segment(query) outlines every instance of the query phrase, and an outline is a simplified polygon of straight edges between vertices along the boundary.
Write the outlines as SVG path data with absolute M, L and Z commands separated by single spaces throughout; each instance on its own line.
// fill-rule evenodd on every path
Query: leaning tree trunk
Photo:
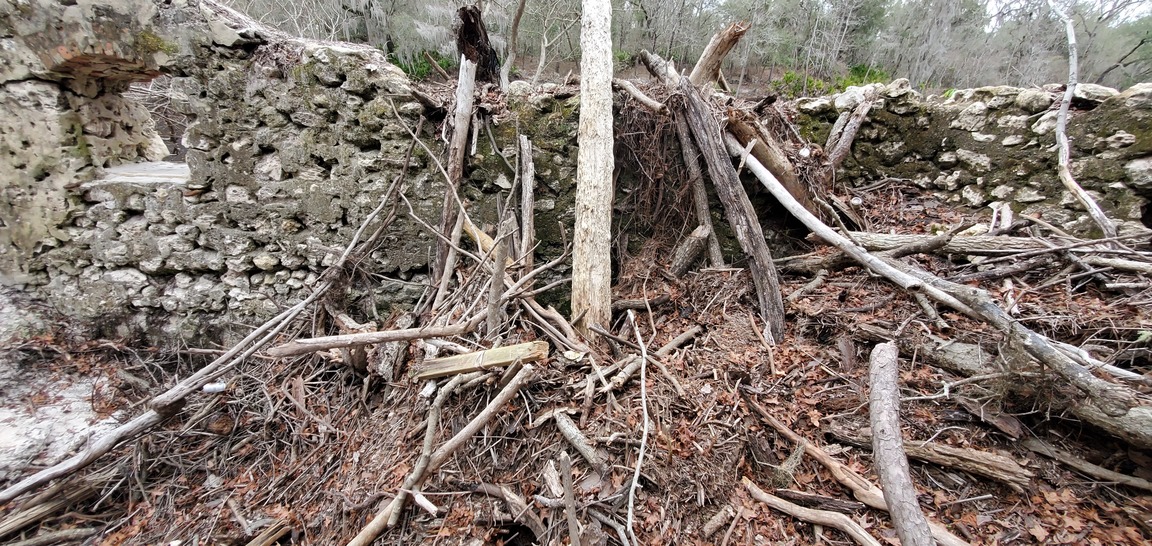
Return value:
M 612 174 L 614 170 L 612 100 L 611 2 L 607 0 L 584 0 L 581 36 L 581 103 L 579 124 L 577 181 L 573 259 L 572 301 L 573 323 L 583 335 L 588 336 L 592 325 L 607 326 L 611 318 L 610 230 L 612 202 Z

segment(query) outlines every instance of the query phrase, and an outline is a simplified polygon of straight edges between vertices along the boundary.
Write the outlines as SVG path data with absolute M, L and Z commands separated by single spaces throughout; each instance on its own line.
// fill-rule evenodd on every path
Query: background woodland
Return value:
M 731 85 L 758 88 L 770 83 L 772 90 L 791 96 L 820 94 L 850 85 L 906 77 L 920 90 L 936 91 L 999 84 L 1028 87 L 1067 79 L 1067 45 L 1062 25 L 1043 0 L 726 0 L 613 0 L 612 40 L 618 72 L 633 68 L 636 53 L 643 48 L 683 62 L 694 60 L 715 31 L 734 20 L 748 21 L 752 28 L 726 62 L 725 71 Z M 429 57 L 446 66 L 455 64 L 453 25 L 457 8 L 471 2 L 438 0 L 411 2 L 400 0 L 303 0 L 295 3 L 270 0 L 231 0 L 227 3 L 270 25 L 303 37 L 364 43 L 383 49 L 411 75 L 419 77 L 430 73 Z M 1152 78 L 1152 7 L 1145 0 L 1057 1 L 1072 16 L 1078 37 L 1081 80 L 1121 88 Z M 509 43 L 516 42 L 514 77 L 553 80 L 578 67 L 580 0 L 482 1 L 484 21 L 501 59 L 509 58 Z M 517 39 L 510 40 L 517 10 L 523 10 Z

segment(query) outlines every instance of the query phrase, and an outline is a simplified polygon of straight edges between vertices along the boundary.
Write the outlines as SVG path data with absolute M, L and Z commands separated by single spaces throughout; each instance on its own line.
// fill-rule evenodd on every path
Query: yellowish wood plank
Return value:
M 518 362 L 531 362 L 541 360 L 548 356 L 549 345 L 545 340 L 502 347 L 466 354 L 428 360 L 416 368 L 413 378 L 420 381 L 493 368 L 506 366 Z

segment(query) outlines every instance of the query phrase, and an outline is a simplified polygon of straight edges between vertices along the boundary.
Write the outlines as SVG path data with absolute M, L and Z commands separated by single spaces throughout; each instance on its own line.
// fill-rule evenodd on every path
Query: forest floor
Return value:
M 653 239 L 623 260 L 614 298 L 650 302 L 632 321 L 618 313 L 611 333 L 623 340 L 586 355 L 555 348 L 510 402 L 421 486 L 422 494 L 380 538 L 378 544 L 563 544 L 569 540 L 563 501 L 562 451 L 572 459 L 571 490 L 584 545 L 619 544 L 629 523 L 641 544 L 850 544 L 842 533 L 779 513 L 751 497 L 744 479 L 769 492 L 846 513 L 883 543 L 898 544 L 887 514 L 856 503 L 825 466 L 804 455 L 760 410 L 846 466 L 878 484 L 867 439 L 869 351 L 875 341 L 898 336 L 902 347 L 970 343 L 994 351 L 1002 336 L 959 314 L 942 312 L 942 322 L 927 320 L 912 296 L 854 266 L 829 272 L 823 284 L 787 302 L 787 336 L 773 347 L 760 337 L 752 283 L 743 269 L 703 269 L 674 280 L 663 274 L 671 242 Z M 432 395 L 407 378 L 390 383 L 352 370 L 336 350 L 290 359 L 251 358 L 227 378 L 223 393 L 194 395 L 183 413 L 33 498 L 10 502 L 0 523 L 1 540 L 15 541 L 46 535 L 83 540 L 87 544 L 346 544 L 397 492 L 418 461 Z M 1152 541 L 1152 496 L 1149 491 L 1090 478 L 1023 446 L 1035 437 L 1097 465 L 1145 480 L 1152 479 L 1152 455 L 1080 423 L 1066 412 L 1071 402 L 1057 379 L 1004 371 L 958 385 L 961 377 L 934 365 L 933 355 L 911 350 L 901 356 L 902 427 L 906 445 L 965 448 L 1003 457 L 1016 473 L 996 479 L 945 465 L 911 461 L 922 511 L 972 544 L 1137 544 Z M 1101 290 L 1090 277 L 1070 278 L 1054 262 L 986 286 L 1032 328 L 1105 357 L 1141 354 L 1117 365 L 1143 375 L 1152 371 L 1146 352 L 1131 352 L 1152 337 L 1149 292 L 1120 294 Z M 7 355 L 27 372 L 95 380 L 91 400 L 100 417 L 133 411 L 158 390 L 204 364 L 208 350 L 161 354 L 107 341 L 76 343 L 59 330 L 8 348 Z M 876 232 L 916 233 L 966 220 L 961 213 L 911 188 L 892 185 L 860 195 Z M 494 369 L 445 399 L 437 437 L 446 439 L 470 421 L 509 380 Z M 649 353 L 696 326 L 703 328 L 692 340 L 658 358 L 669 374 L 649 364 L 640 378 L 604 388 L 613 367 L 640 342 Z M 944 278 L 975 271 L 969 260 L 919 256 L 911 259 Z M 566 414 L 594 448 L 593 463 L 578 454 L 557 427 Z M 510 322 L 502 343 L 530 341 L 543 336 Z M 53 393 L 31 393 L 7 405 L 51 405 Z M 798 293 L 811 277 L 783 275 L 783 294 Z M 409 363 L 420 359 L 426 344 L 403 344 Z M 19 525 L 17 516 L 46 509 Z M 634 500 L 628 494 L 639 466 Z M 308 335 L 311 323 L 292 335 Z M 476 336 L 455 339 L 473 345 Z

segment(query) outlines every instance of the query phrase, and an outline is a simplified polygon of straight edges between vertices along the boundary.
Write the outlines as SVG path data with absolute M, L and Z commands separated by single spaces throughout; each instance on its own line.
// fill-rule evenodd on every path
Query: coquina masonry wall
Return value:
M 305 296 L 318 275 L 336 258 L 400 172 L 424 107 L 410 96 L 410 82 L 375 49 L 347 44 L 309 42 L 282 35 L 208 1 L 103 0 L 60 4 L 39 0 L 0 6 L 0 194 L 0 280 L 37 295 L 105 336 L 143 335 L 154 343 L 225 341 Z M 1085 215 L 1063 191 L 1055 175 L 1053 91 L 996 87 L 956 92 L 947 100 L 921 97 L 902 82 L 876 87 L 877 101 L 840 176 L 860 182 L 891 176 L 939 193 L 941 198 L 977 208 L 999 200 L 1077 231 L 1091 230 Z M 559 253 L 560 226 L 571 226 L 577 99 L 515 81 L 507 97 L 507 111 L 482 131 L 462 192 L 477 223 L 495 223 L 495 195 L 509 190 L 513 177 L 500 153 L 514 163 L 516 128 L 533 138 L 537 178 L 537 234 L 544 252 Z M 1075 173 L 1113 216 L 1137 228 L 1152 191 L 1152 84 L 1124 92 L 1086 87 L 1071 121 Z M 426 283 L 432 237 L 400 206 L 397 222 L 384 233 L 381 246 L 354 269 L 361 277 L 336 294 L 353 315 L 365 319 L 385 318 L 395 305 L 411 305 Z M 126 85 L 164 74 L 172 77 L 171 105 L 192 120 L 184 139 L 190 176 L 140 178 L 113 176 L 126 165 L 167 155 L 145 108 L 122 97 Z M 414 214 L 434 225 L 439 217 L 444 186 L 435 162 L 417 146 L 402 181 Z M 835 97 L 799 100 L 800 124 L 820 143 L 839 114 L 864 99 L 866 89 L 854 89 Z M 435 147 L 440 134 L 427 122 L 421 139 Z

